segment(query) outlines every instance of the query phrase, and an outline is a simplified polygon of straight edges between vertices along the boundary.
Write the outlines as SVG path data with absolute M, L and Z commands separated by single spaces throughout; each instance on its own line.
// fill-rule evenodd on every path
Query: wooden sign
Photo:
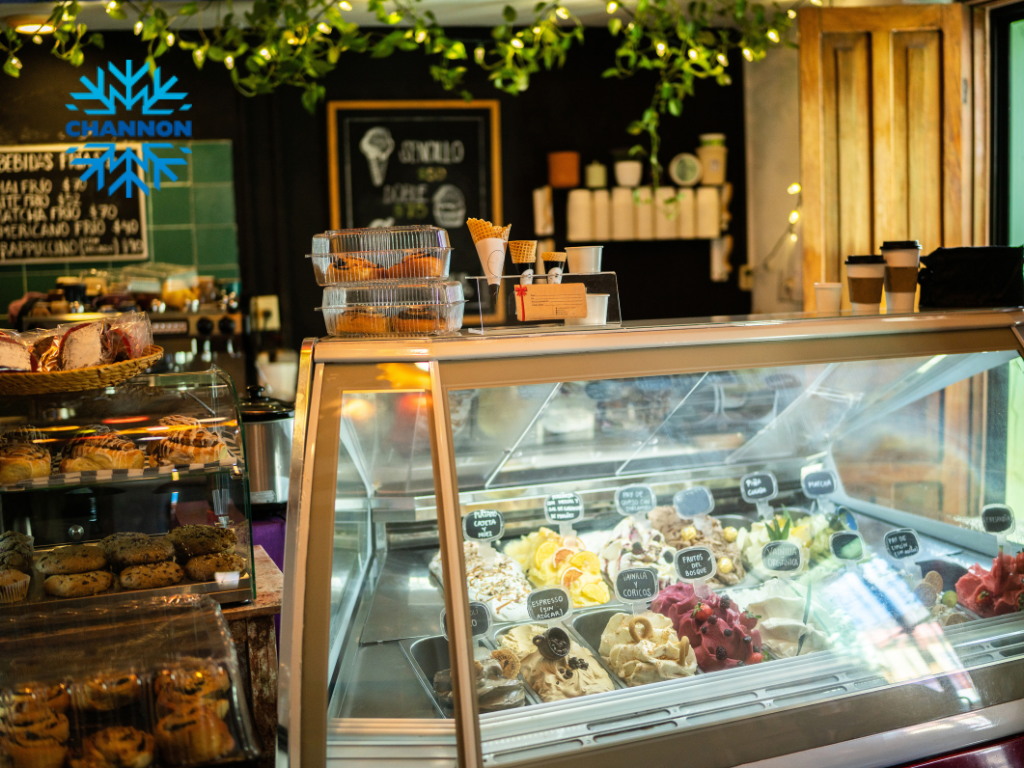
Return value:
M 587 316 L 586 286 L 581 283 L 541 284 L 515 286 L 515 302 L 517 319 L 524 322 L 572 318 L 582 318 Z
M 482 274 L 472 237 L 464 223 L 469 216 L 502 224 L 500 112 L 498 100 L 426 100 L 422 101 L 332 101 L 327 104 L 331 215 L 332 229 L 430 224 L 447 230 L 453 247 L 450 272 L 453 279 L 461 279 L 466 293 L 465 317 L 478 317 L 482 306 L 485 323 L 504 321 L 504 301 L 492 307 L 486 291 L 470 296 L 468 291 L 476 289 L 476 282 L 464 278 Z M 513 226 L 512 239 L 527 234 L 529 222 L 522 221 Z
M 109 195 L 110 178 L 105 189 L 98 189 L 96 182 L 81 179 L 87 167 L 70 163 L 75 158 L 101 158 L 103 150 L 78 151 L 72 154 L 65 153 L 73 144 L 0 146 L 0 264 L 83 263 L 97 261 L 135 261 L 147 259 L 146 198 L 135 189 L 131 197 L 126 196 L 130 186 L 125 184 Z M 118 151 L 128 145 L 117 145 Z

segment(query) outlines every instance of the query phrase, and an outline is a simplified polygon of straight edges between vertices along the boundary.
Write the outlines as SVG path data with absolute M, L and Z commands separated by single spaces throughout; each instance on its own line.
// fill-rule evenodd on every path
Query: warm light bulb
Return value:
M 656 45 L 657 54 L 660 56 L 664 56 L 666 48 L 665 44 L 662 42 L 658 42 Z
M 611 14 L 615 13 L 618 8 L 618 3 L 614 0 L 610 0 L 607 4 L 606 9 L 607 13 Z
M 717 56 L 717 61 L 723 66 L 728 66 L 728 60 L 724 53 L 719 53 Z
M 787 187 L 787 192 L 792 195 L 797 194 L 801 192 L 801 184 L 794 182 Z
M 797 17 L 797 13 L 794 9 L 790 9 L 787 11 L 787 15 L 790 20 L 794 19 Z
M 421 30 L 416 33 L 415 38 L 416 43 L 423 43 L 427 38 L 427 33 L 425 30 Z
M 134 27 L 134 31 L 136 35 L 140 35 L 143 30 L 143 21 L 137 21 Z
M 699 55 L 698 50 L 691 48 L 688 51 L 688 55 L 691 60 L 696 60 Z
M 198 48 L 193 51 L 193 58 L 197 65 L 203 63 L 205 57 L 205 53 L 203 49 Z
M 351 11 L 353 7 L 348 0 L 341 0 L 338 4 L 341 9 L 345 11 Z
M 232 70 L 234 67 L 234 59 L 232 55 L 227 55 L 224 60 L 225 65 L 228 70 Z
M 106 4 L 106 8 L 107 12 L 116 10 L 120 4 L 115 0 L 111 0 Z
M 12 56 L 10 60 L 13 65 L 16 69 L 21 70 L 23 65 L 21 61 L 16 56 Z
M 516 38 L 511 41 L 512 47 L 519 49 L 523 49 L 524 45 L 521 39 Z
M 790 241 L 794 243 L 798 242 L 798 236 L 796 232 L 791 232 L 789 236 Z
M 263 58 L 267 59 L 271 59 L 271 52 L 266 46 L 260 49 L 259 53 Z
M 540 35 L 542 30 L 539 26 L 537 26 L 533 28 L 533 34 L 538 36 Z
M 821 6 L 822 4 L 822 0 L 810 0 L 811 3 L 816 6 Z
M 32 37 L 33 44 L 34 43 L 38 45 L 42 43 L 43 42 L 43 38 L 38 34 L 37 34 Z
M 570 15 L 568 11 L 563 7 L 558 7 L 556 10 L 556 15 L 560 18 L 564 20 L 568 19 Z
M 175 35 L 172 33 L 168 33 L 165 39 L 168 47 L 173 46 L 175 39 Z
M 485 50 L 483 46 L 477 46 L 474 52 L 475 59 L 478 63 L 482 63 L 484 59 L 485 54 Z
M 747 61 L 752 62 L 753 60 L 753 54 L 750 48 L 743 48 L 742 53 L 744 57 Z
M 790 212 L 788 220 L 790 224 L 796 224 L 799 220 L 800 216 L 800 212 L 798 210 L 794 210 Z
M 769 40 L 770 40 L 774 43 L 778 43 L 780 39 L 778 32 L 774 29 L 769 29 L 767 32 L 767 36 Z

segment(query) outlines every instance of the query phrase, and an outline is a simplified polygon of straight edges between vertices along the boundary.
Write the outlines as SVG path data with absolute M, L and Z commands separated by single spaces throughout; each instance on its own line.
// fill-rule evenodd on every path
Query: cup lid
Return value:
M 884 258 L 880 255 L 851 255 L 847 257 L 846 264 L 884 264 L 885 262 Z
M 921 249 L 921 244 L 916 240 L 908 240 L 904 241 L 886 241 L 882 243 L 881 250 L 910 249 Z
M 705 142 L 721 141 L 724 142 L 726 138 L 726 133 L 705 133 L 699 135 L 700 141 Z

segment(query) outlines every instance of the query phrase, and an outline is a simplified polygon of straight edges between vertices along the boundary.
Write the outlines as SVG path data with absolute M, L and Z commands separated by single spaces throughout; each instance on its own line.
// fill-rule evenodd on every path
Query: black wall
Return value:
M 280 294 L 286 342 L 323 334 L 322 320 L 312 309 L 320 304 L 320 293 L 304 255 L 309 252 L 311 235 L 330 227 L 325 110 L 322 105 L 314 116 L 303 110 L 297 89 L 251 99 L 238 95 L 221 65 L 211 62 L 199 73 L 186 53 L 177 50 L 159 60 L 165 74 L 175 74 L 193 103 L 194 139 L 233 139 L 241 274 L 246 292 Z M 610 165 L 612 149 L 629 147 L 635 141 L 624 128 L 649 105 L 654 79 L 648 75 L 622 81 L 601 79 L 600 73 L 612 64 L 615 42 L 604 29 L 587 29 L 585 45 L 573 47 L 564 69 L 535 76 L 528 91 L 515 97 L 497 93 L 481 73 L 472 70 L 468 85 L 475 98 L 500 98 L 502 114 L 503 202 L 505 223 L 511 222 L 513 239 L 532 239 L 532 189 L 546 183 L 546 152 L 577 149 L 584 165 L 595 158 Z M 604 266 L 618 273 L 625 320 L 744 313 L 750 309 L 750 294 L 738 290 L 735 269 L 727 283 L 711 283 L 708 241 L 606 243 Z M 64 142 L 67 94 L 79 87 L 78 78 L 108 60 L 143 59 L 143 45 L 130 33 L 107 33 L 105 50 L 89 49 L 83 69 L 76 70 L 29 42 L 19 55 L 25 63 L 20 80 L 0 75 L 0 144 Z M 682 118 L 663 118 L 661 161 L 697 147 L 700 132 L 727 133 L 729 178 L 735 187 L 732 206 L 733 265 L 746 261 L 742 66 L 730 66 L 731 86 L 698 81 L 695 96 L 686 101 Z M 427 59 L 420 53 L 397 53 L 383 60 L 348 53 L 326 82 L 327 100 L 454 98 L 429 79 Z M 566 192 L 555 196 L 558 246 L 564 245 Z M 468 37 L 480 37 L 481 30 L 461 30 Z

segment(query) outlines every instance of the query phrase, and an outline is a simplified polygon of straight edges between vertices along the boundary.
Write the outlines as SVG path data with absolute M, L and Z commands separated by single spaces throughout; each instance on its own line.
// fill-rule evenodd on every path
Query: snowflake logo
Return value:
M 132 197 L 134 189 L 144 195 L 150 192 L 149 176 L 153 189 L 159 190 L 163 181 L 174 181 L 178 178 L 171 167 L 187 165 L 187 159 L 167 156 L 167 152 L 190 154 L 191 150 L 165 141 L 144 142 L 118 148 L 116 141 L 102 141 L 106 137 L 135 139 L 149 137 L 192 137 L 192 123 L 187 114 L 191 108 L 185 92 L 174 89 L 178 81 L 174 75 L 165 80 L 161 68 L 136 67 L 133 61 L 127 60 L 122 68 L 111 62 L 97 69 L 95 78 L 80 77 L 84 90 L 70 93 L 74 102 L 65 104 L 68 111 L 94 118 L 106 117 L 119 119 L 71 119 L 64 128 L 68 136 L 94 139 L 82 147 L 74 146 L 65 151 L 72 155 L 83 150 L 91 155 L 72 158 L 69 164 L 85 168 L 82 180 L 95 179 L 98 189 L 107 188 L 110 195 L 123 188 L 127 197 Z

